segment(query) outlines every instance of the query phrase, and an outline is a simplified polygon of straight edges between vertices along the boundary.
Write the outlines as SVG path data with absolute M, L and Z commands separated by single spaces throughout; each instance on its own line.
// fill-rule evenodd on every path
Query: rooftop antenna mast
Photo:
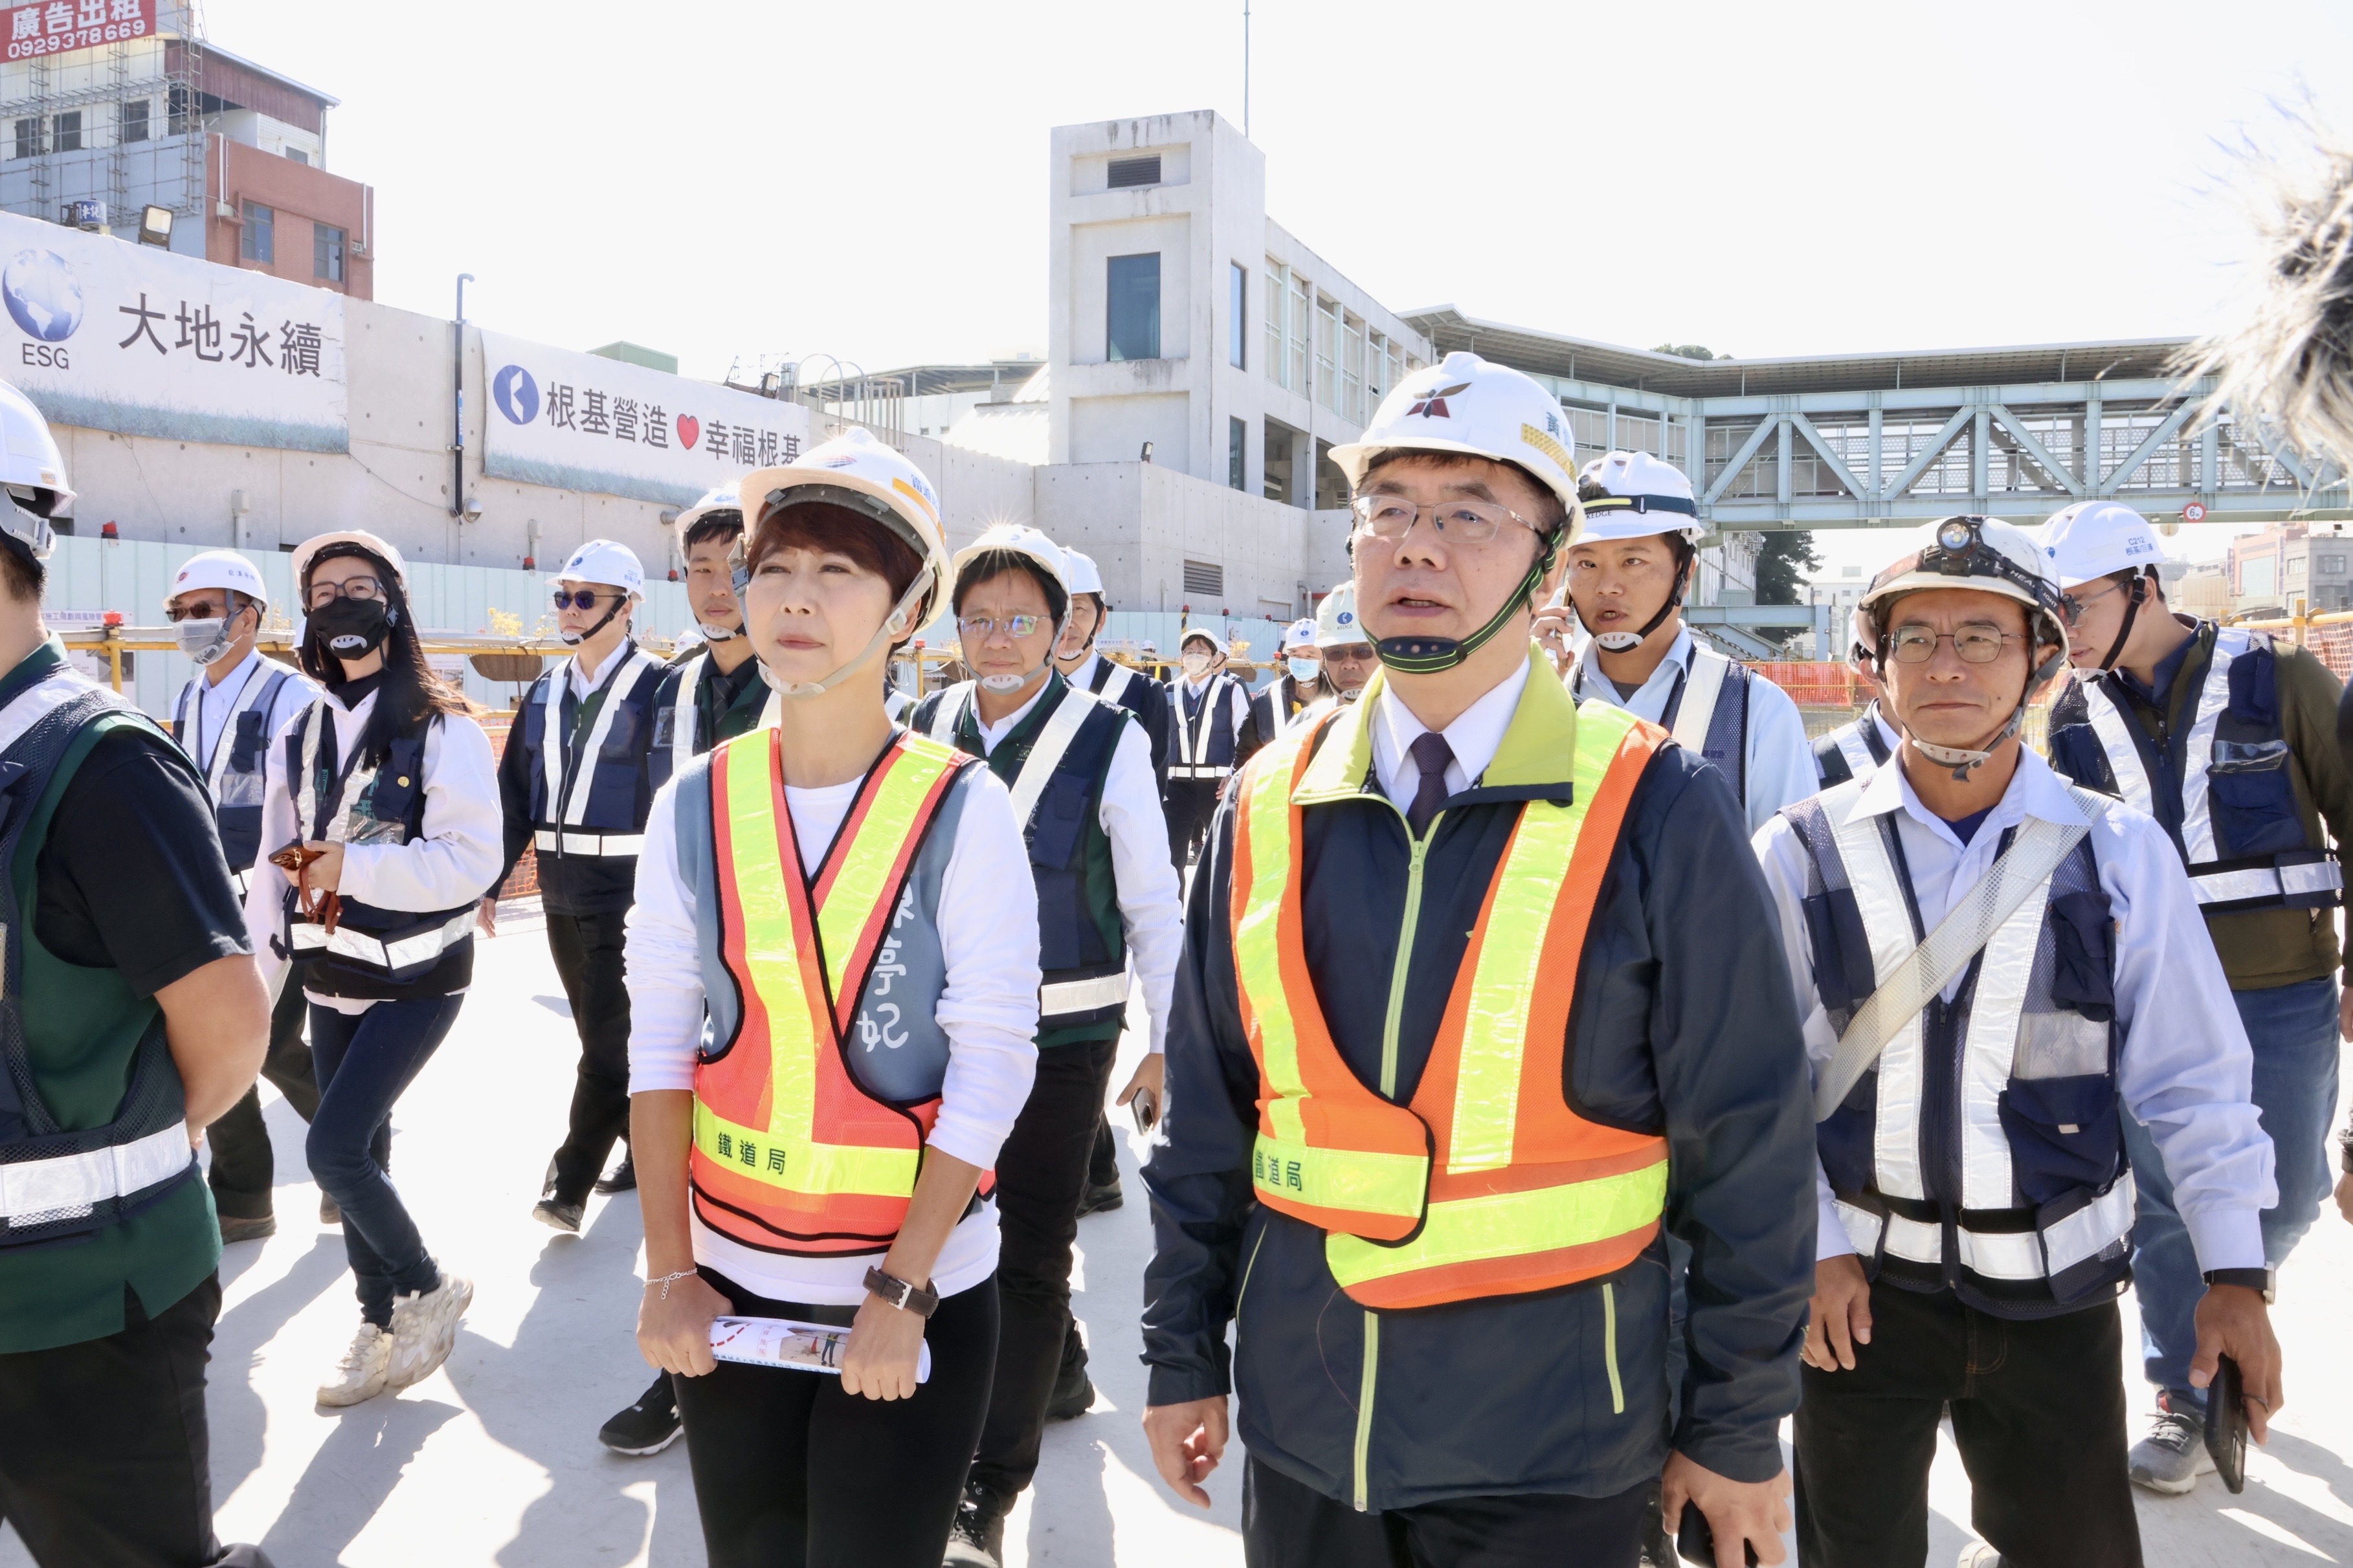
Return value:
M 1250 137 L 1250 16 L 1249 0 L 1244 0 L 1242 14 L 1243 22 L 1244 128 L 1246 140 Z

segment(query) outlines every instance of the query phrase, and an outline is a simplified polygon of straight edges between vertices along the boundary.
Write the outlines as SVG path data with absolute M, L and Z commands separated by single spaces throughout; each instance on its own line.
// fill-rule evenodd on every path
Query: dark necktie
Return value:
M 1416 837 L 1422 837 L 1449 793 L 1443 777 L 1454 755 L 1441 733 L 1428 731 L 1411 743 L 1410 753 L 1420 773 L 1419 785 L 1406 816 Z

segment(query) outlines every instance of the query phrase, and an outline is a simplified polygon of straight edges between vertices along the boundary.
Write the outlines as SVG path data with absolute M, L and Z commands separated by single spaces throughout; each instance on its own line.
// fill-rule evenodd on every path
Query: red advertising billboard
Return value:
M 0 10 L 0 37 L 6 40 L 5 58 L 13 61 L 146 37 L 155 31 L 157 0 L 41 0 Z

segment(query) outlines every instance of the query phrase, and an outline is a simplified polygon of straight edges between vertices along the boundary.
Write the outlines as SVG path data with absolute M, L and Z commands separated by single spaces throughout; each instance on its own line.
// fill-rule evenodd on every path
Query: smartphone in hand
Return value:
M 2232 1357 L 2221 1354 L 2215 1374 L 2207 1390 L 2208 1407 L 2204 1428 L 2204 1443 L 2227 1489 L 2234 1495 L 2244 1491 L 2244 1461 L 2249 1432 L 2241 1369 Z
M 1680 1522 L 1675 1542 L 1676 1553 L 1689 1563 L 1714 1568 L 1718 1562 L 1713 1531 L 1697 1502 L 1687 1500 Z M 1753 1544 L 1744 1542 L 1744 1562 L 1753 1568 L 1760 1562 Z
M 1139 1088 L 1128 1104 L 1138 1134 L 1149 1135 L 1156 1125 L 1159 1118 L 1160 1110 L 1157 1093 L 1149 1088 Z

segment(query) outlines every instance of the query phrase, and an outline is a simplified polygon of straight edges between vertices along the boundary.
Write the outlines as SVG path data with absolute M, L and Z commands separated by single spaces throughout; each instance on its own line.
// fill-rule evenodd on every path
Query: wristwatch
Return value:
M 863 1281 L 866 1289 L 888 1304 L 926 1319 L 932 1316 L 939 1305 L 939 1296 L 931 1289 L 918 1287 L 888 1274 L 879 1268 L 870 1267 Z
M 2204 1273 L 2203 1278 L 2207 1285 L 2232 1285 L 2257 1290 L 2267 1304 L 2276 1302 L 2275 1271 L 2268 1268 L 2243 1268 L 2211 1270 Z

